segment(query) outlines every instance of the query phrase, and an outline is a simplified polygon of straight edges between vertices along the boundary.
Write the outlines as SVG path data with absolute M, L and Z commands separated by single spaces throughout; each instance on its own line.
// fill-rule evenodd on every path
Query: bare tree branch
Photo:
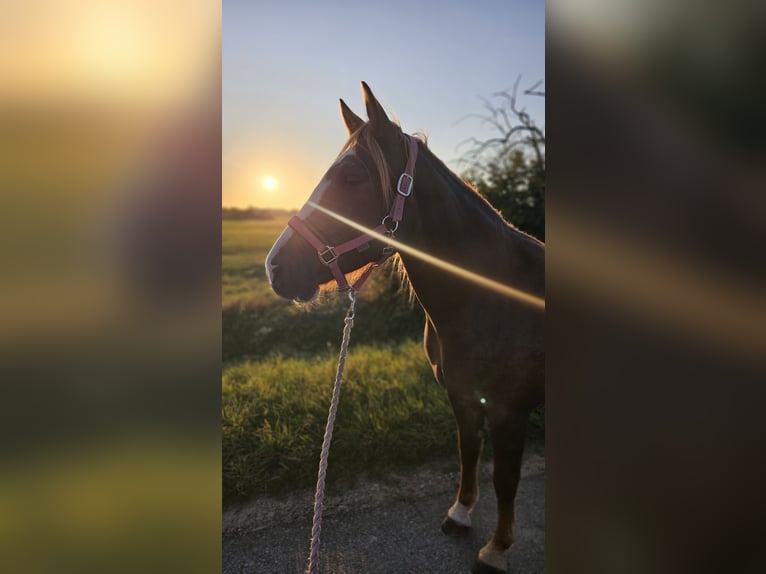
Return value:
M 457 162 L 469 166 L 464 176 L 472 181 L 478 191 L 500 211 L 507 221 L 543 240 L 545 236 L 545 128 L 539 127 L 523 105 L 525 97 L 543 96 L 542 80 L 521 91 L 521 76 L 518 76 L 510 89 L 494 93 L 488 98 L 480 98 L 483 112 L 466 116 L 461 121 L 469 117 L 477 120 L 480 126 L 489 130 L 489 138 L 471 137 L 460 142 L 457 148 L 468 148 Z
M 539 81 L 529 88 L 527 88 L 524 92 L 525 95 L 531 95 L 545 97 L 545 92 L 536 90 L 537 87 L 541 84 L 542 84 L 543 80 L 539 80 Z
M 474 137 L 462 141 L 457 145 L 458 149 L 467 144 L 472 145 L 459 162 L 481 170 L 484 153 L 494 149 L 499 153 L 507 153 L 521 145 L 529 148 L 534 155 L 539 169 L 544 170 L 544 157 L 545 135 L 524 108 L 519 106 L 518 95 L 522 76 L 518 76 L 511 89 L 493 93 L 491 99 L 481 98 L 482 104 L 486 112 L 482 114 L 470 114 L 460 119 L 472 118 L 480 120 L 480 125 L 489 127 L 499 135 L 485 140 L 479 140 Z M 544 92 L 537 89 L 542 83 L 541 79 L 523 91 L 523 95 L 544 96 Z

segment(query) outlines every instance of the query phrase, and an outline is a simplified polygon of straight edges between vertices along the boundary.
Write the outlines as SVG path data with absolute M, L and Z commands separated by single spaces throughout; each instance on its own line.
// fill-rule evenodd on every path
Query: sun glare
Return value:
M 262 179 L 261 183 L 264 189 L 269 190 L 275 190 L 278 186 L 278 182 L 273 176 L 267 176 Z

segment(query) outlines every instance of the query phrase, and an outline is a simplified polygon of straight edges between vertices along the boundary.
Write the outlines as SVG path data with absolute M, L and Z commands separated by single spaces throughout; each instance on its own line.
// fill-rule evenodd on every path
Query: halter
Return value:
M 320 261 L 329 268 L 338 285 L 339 289 L 357 291 L 368 278 L 373 269 L 385 262 L 394 252 L 393 247 L 389 246 L 384 247 L 381 258 L 376 261 L 371 262 L 354 284 L 350 286 L 345 278 L 345 274 L 341 271 L 338 261 L 339 257 L 358 248 L 371 241 L 372 237 L 366 234 L 362 234 L 337 246 L 331 246 L 310 230 L 303 220 L 296 215 L 289 220 L 288 225 L 302 236 L 317 252 Z M 405 200 L 411 195 L 414 181 L 414 170 L 418 151 L 416 139 L 408 134 L 404 134 L 408 139 L 409 149 L 408 160 L 404 171 L 399 177 L 396 187 L 396 195 L 390 210 L 384 217 L 381 222 L 373 231 L 393 237 L 402 219 Z

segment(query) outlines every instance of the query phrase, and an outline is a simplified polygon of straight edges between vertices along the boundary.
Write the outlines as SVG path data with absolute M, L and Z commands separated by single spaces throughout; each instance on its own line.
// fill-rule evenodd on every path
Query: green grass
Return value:
M 315 481 L 319 456 L 335 375 L 337 356 L 324 353 L 313 358 L 292 358 L 276 356 L 256 362 L 246 362 L 226 368 L 223 374 L 223 438 L 224 497 L 228 499 L 256 494 L 279 493 L 297 487 L 311 485 Z M 328 482 L 357 477 L 363 473 L 378 473 L 390 469 L 456 453 L 455 424 L 445 392 L 434 380 L 420 343 L 412 341 L 393 346 L 354 346 L 349 353 L 329 461 Z

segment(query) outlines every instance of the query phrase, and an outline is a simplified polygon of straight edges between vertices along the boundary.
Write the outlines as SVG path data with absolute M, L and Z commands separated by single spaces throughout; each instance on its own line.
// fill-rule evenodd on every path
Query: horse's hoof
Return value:
M 484 563 L 477 559 L 472 570 L 472 574 L 507 574 L 507 571 L 499 569 Z
M 467 535 L 470 531 L 470 527 L 462 525 L 457 522 L 448 516 L 446 516 L 441 525 L 441 529 L 443 533 L 451 537 L 459 537 Z

